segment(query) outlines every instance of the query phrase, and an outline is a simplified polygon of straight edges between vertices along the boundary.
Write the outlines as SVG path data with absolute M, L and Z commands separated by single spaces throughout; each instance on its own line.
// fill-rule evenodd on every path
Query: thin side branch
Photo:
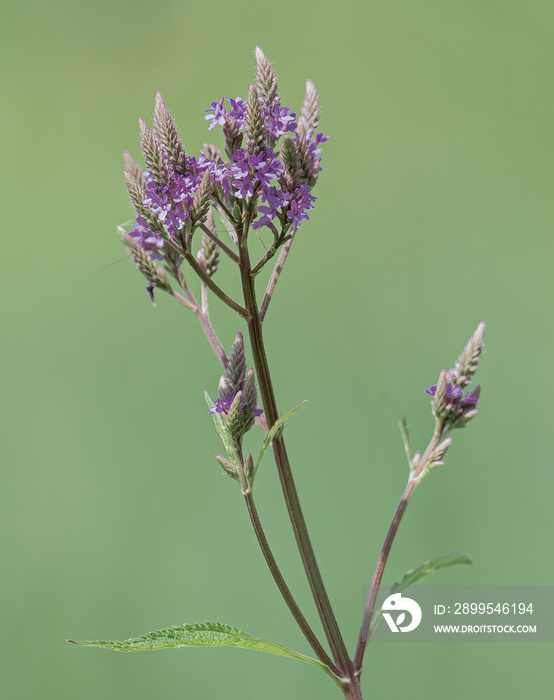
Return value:
M 172 290 L 171 295 L 180 303 L 192 311 L 196 314 L 198 310 L 198 306 L 196 303 L 192 303 L 188 300 L 178 293 Z
M 281 232 L 281 235 L 277 236 L 274 243 L 255 266 L 252 271 L 252 275 L 255 276 L 261 271 L 268 261 L 272 259 L 281 247 L 281 246 L 289 241 L 294 235 L 296 229 L 293 227 L 290 232 L 284 235 Z
M 357 675 L 361 674 L 363 659 L 367 643 L 372 618 L 379 589 L 387 561 L 400 524 L 409 502 L 417 485 L 417 478 L 425 467 L 429 458 L 439 443 L 443 433 L 442 425 L 438 424 L 432 439 L 420 460 L 418 468 L 411 475 L 389 528 L 375 567 L 363 616 L 354 661 L 354 668 Z
M 184 253 L 185 258 L 191 267 L 196 273 L 203 283 L 219 298 L 242 317 L 248 319 L 250 315 L 248 311 L 232 299 L 209 277 L 205 271 L 198 263 L 195 258 L 189 250 L 185 250 Z
M 285 263 L 296 233 L 296 229 L 292 228 L 290 233 L 290 237 L 283 247 L 268 283 L 264 297 L 259 311 L 260 319 L 263 322 L 265 316 L 280 275 Z
M 192 297 L 193 303 L 175 291 L 172 291 L 171 294 L 176 300 L 194 313 L 198 319 L 201 325 L 205 335 L 210 345 L 225 369 L 227 367 L 228 359 L 225 351 L 215 332 L 214 328 L 211 324 L 208 313 L 200 308 L 193 296 L 189 291 L 190 296 Z
M 208 313 L 209 304 L 208 297 L 208 290 L 206 285 L 202 282 L 201 285 L 201 305 L 203 313 Z
M 222 365 L 225 370 L 227 368 L 228 360 L 227 354 L 218 338 L 212 325 L 207 312 L 199 310 L 197 314 L 198 319 L 211 346 Z
M 228 208 L 223 202 L 219 196 L 214 192 L 214 198 L 227 217 L 230 223 L 235 227 L 238 223 Z
M 201 229 L 223 252 L 227 254 L 230 258 L 234 262 L 238 264 L 239 260 L 238 255 L 221 240 L 218 235 L 211 230 L 204 224 L 200 224 Z

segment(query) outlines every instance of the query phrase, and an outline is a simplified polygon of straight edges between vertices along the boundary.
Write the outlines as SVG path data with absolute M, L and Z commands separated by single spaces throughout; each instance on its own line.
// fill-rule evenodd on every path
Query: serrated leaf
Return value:
M 404 590 L 409 586 L 414 584 L 421 579 L 434 573 L 444 568 L 460 564 L 471 564 L 472 560 L 467 555 L 458 553 L 450 553 L 450 554 L 425 562 L 417 568 L 407 571 L 401 581 L 395 584 L 391 588 L 391 593 L 395 593 Z
M 224 624 L 215 622 L 207 622 L 196 624 L 185 624 L 148 633 L 139 637 L 121 641 L 110 640 L 106 641 L 97 640 L 83 641 L 67 640 L 77 646 L 98 647 L 123 652 L 188 647 L 235 647 L 256 650 L 302 661 L 319 668 L 332 677 L 336 682 L 340 682 L 339 678 L 322 662 L 294 651 L 277 643 L 263 639 L 253 637 L 240 630 Z
M 255 475 L 260 465 L 263 458 L 273 439 L 283 424 L 285 420 L 300 408 L 306 401 L 305 399 L 297 406 L 279 418 L 273 425 L 266 436 L 256 463 L 254 471 L 254 475 Z

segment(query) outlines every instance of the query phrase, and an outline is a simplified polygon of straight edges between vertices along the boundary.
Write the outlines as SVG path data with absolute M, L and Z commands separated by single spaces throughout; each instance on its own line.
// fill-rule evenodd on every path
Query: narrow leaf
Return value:
M 407 459 L 410 470 L 412 467 L 412 457 L 410 444 L 409 433 L 407 423 L 405 418 L 402 418 L 399 422 L 399 426 Z
M 464 554 L 456 553 L 450 553 L 450 554 L 425 562 L 417 568 L 407 571 L 401 581 L 395 584 L 391 588 L 391 593 L 395 593 L 404 590 L 409 586 L 414 584 L 423 578 L 432 574 L 444 568 L 460 564 L 471 564 L 472 560 Z
M 263 458 L 273 439 L 287 418 L 289 417 L 303 405 L 306 401 L 305 399 L 296 407 L 292 409 L 277 420 L 271 428 L 266 436 L 256 463 L 254 471 L 255 475 Z
M 472 564 L 473 562 L 467 555 L 458 553 L 450 553 L 450 554 L 425 562 L 417 568 L 407 571 L 400 582 L 393 585 L 390 589 L 391 594 L 400 592 L 424 578 L 444 568 L 459 564 Z M 382 619 L 383 612 L 380 608 L 374 615 L 371 623 L 370 634 L 374 632 Z
M 335 681 L 340 682 L 336 675 L 322 662 L 294 651 L 274 642 L 253 637 L 242 631 L 224 624 L 213 622 L 206 622 L 198 624 L 185 624 L 148 633 L 139 637 L 121 641 L 102 641 L 98 640 L 82 641 L 67 640 L 75 645 L 89 647 L 100 647 L 122 652 L 188 647 L 235 647 L 261 651 L 302 661 L 319 668 L 332 677 Z

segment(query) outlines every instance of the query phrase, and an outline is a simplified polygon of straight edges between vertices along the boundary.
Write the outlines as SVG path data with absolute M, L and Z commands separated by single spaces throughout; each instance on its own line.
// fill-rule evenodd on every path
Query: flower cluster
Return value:
M 207 113 L 205 119 L 211 121 L 209 128 L 210 132 L 216 125 L 224 126 L 229 119 L 234 119 L 239 130 L 242 130 L 246 117 L 246 103 L 239 95 L 235 100 L 228 98 L 223 98 L 218 102 L 212 102 L 210 109 L 206 110 Z M 226 99 L 229 103 L 231 109 L 227 111 L 224 105 Z
M 262 415 L 263 410 L 257 406 L 257 392 L 253 369 L 246 370 L 246 362 L 243 335 L 238 332 L 229 357 L 225 375 L 220 378 L 218 389 L 218 396 L 213 407 L 209 409 L 210 414 L 222 414 L 229 435 L 235 441 L 239 440 L 253 425 L 256 417 Z
M 468 391 L 465 395 L 461 386 L 455 382 L 455 375 L 451 372 L 442 371 L 437 384 L 425 390 L 427 394 L 433 397 L 433 412 L 436 418 L 445 421 L 449 428 L 462 427 L 477 413 L 475 407 L 479 399 L 481 385 L 479 384 L 472 390 Z
M 225 126 L 230 120 L 234 120 L 239 131 L 242 131 L 245 125 L 247 114 L 247 104 L 239 95 L 235 100 L 223 97 L 219 102 L 212 102 L 210 109 L 206 110 L 205 119 L 211 121 L 209 130 L 213 129 L 216 125 Z M 296 114 L 286 107 L 281 107 L 278 102 L 263 108 L 262 114 L 264 121 L 263 126 L 270 140 L 276 141 L 288 131 L 295 133 L 297 127 Z M 227 112 L 224 104 L 226 100 L 232 108 Z
M 433 416 L 443 425 L 445 430 L 464 427 L 469 420 L 477 414 L 476 406 L 480 395 L 481 386 L 479 383 L 473 390 L 467 391 L 464 395 L 464 389 L 471 381 L 473 375 L 477 370 L 481 356 L 484 343 L 485 324 L 481 322 L 469 340 L 454 367 L 448 371 L 441 371 L 437 384 L 424 391 L 433 398 L 432 403 Z
M 225 216 L 232 229 L 247 209 L 252 228 L 269 227 L 275 237 L 282 240 L 291 226 L 297 228 L 314 206 L 315 198 L 312 194 L 321 166 L 321 144 L 328 139 L 316 130 L 319 123 L 319 102 L 314 86 L 309 80 L 300 118 L 282 103 L 272 66 L 259 47 L 256 51 L 257 67 L 256 82 L 250 87 L 248 100 L 225 98 L 212 103 L 205 116 L 211 132 L 216 126 L 222 127 L 227 158 L 214 145 L 206 144 L 197 158 L 187 155 L 161 94 L 157 95 L 152 129 L 140 119 L 142 148 L 147 170 L 143 173 L 137 164 L 125 152 L 125 175 L 129 192 L 137 213 L 136 222 L 129 235 L 155 259 L 167 258 L 170 248 L 182 252 L 190 243 L 190 235 L 203 223 L 211 206 Z

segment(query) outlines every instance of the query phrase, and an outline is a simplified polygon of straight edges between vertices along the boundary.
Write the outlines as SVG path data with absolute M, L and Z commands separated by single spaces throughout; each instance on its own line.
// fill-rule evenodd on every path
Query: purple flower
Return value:
M 154 260 L 162 261 L 163 257 L 156 252 L 165 245 L 163 239 L 149 229 L 144 220 L 140 216 L 136 218 L 136 222 L 129 234 L 144 250 L 150 253 L 150 257 Z
M 459 404 L 462 406 L 475 405 L 478 403 L 481 386 L 479 383 L 474 390 L 469 391 Z
M 239 96 L 235 99 L 223 97 L 219 102 L 211 102 L 211 108 L 206 111 L 205 119 L 211 122 L 208 130 L 212 130 L 217 125 L 224 126 L 229 117 L 235 119 L 239 132 L 243 128 L 246 117 L 246 111 L 247 103 Z M 226 99 L 232 108 L 228 113 L 223 105 Z
M 453 385 L 447 382 L 446 385 L 446 398 L 454 400 L 463 397 L 463 390 L 457 384 Z M 436 396 L 437 385 L 435 385 L 425 390 L 425 392 L 431 396 Z
M 219 399 L 219 398 L 215 400 L 215 405 L 209 409 L 209 414 L 213 415 L 217 413 L 221 413 L 228 414 L 232 404 L 236 396 L 236 393 L 224 399 Z M 260 407 L 255 407 L 251 412 L 252 416 L 257 416 L 262 415 L 263 411 Z M 244 400 L 241 404 L 241 408 L 246 408 L 248 405 L 248 401 Z
M 246 101 L 243 101 L 240 96 L 237 96 L 236 100 L 229 98 L 228 100 L 231 106 L 231 109 L 229 113 L 229 116 L 235 119 L 237 123 L 237 127 L 241 130 L 244 125 L 246 117 L 246 108 L 247 104 Z
M 266 112 L 267 122 L 267 129 L 270 135 L 273 139 L 277 139 L 288 131 L 294 132 L 297 127 L 297 123 L 295 122 L 296 114 L 291 112 L 290 109 L 277 105 L 267 114 Z
M 328 142 L 329 137 L 325 137 L 322 133 L 318 132 L 314 140 L 310 142 L 309 149 L 310 155 L 314 158 L 322 152 L 322 148 L 318 147 L 320 143 Z
M 201 154 L 195 164 L 198 170 L 199 174 L 203 175 L 206 170 L 209 170 L 210 174 L 210 180 L 212 184 L 216 183 L 222 185 L 230 195 L 231 191 L 229 179 L 230 173 L 228 165 L 222 161 L 218 162 L 210 160 Z
M 237 153 L 230 156 L 233 163 L 230 168 L 230 174 L 236 177 L 241 177 L 245 175 L 249 174 L 249 165 L 248 160 L 245 149 L 239 149 Z
M 226 112 L 224 105 L 225 98 L 221 98 L 220 102 L 212 102 L 210 109 L 206 110 L 205 120 L 211 121 L 209 128 L 211 131 L 215 126 L 216 124 L 221 125 L 225 124 Z M 208 113 L 213 112 L 213 115 Z
M 156 304 L 154 296 L 154 285 L 150 284 L 152 285 L 147 286 L 146 289 L 148 293 L 153 307 L 155 308 Z
M 239 199 L 252 196 L 254 192 L 254 186 L 251 180 L 249 175 L 245 175 L 242 179 L 238 179 L 233 181 L 233 185 L 236 189 L 235 196 Z
M 261 183 L 262 187 L 269 187 L 272 180 L 276 180 L 283 170 L 283 166 L 278 157 L 271 148 L 264 152 L 263 152 L 257 157 L 252 156 L 249 161 L 251 166 L 254 170 L 258 180 Z
M 433 401 L 431 402 L 433 414 L 437 420 L 441 421 L 443 426 L 449 429 L 462 427 L 477 413 L 476 404 L 478 403 L 481 386 L 478 385 L 464 396 L 462 387 L 455 382 L 457 376 L 453 370 L 447 372 L 442 370 L 437 384 L 425 390 L 427 394 L 433 397 Z
M 287 107 L 281 105 L 273 74 L 270 70 L 266 81 L 261 72 L 257 78 L 258 82 L 255 112 L 256 148 L 240 149 L 250 104 L 239 95 L 235 98 L 224 97 L 211 103 L 204 116 L 212 131 L 216 125 L 222 126 L 225 140 L 225 153 L 212 144 L 205 144 L 197 158 L 186 155 L 174 124 L 159 94 L 157 98 L 153 129 L 141 119 L 141 141 L 147 169 L 144 173 L 126 154 L 126 178 L 133 203 L 139 215 L 130 235 L 155 260 L 163 260 L 169 255 L 167 243 L 182 243 L 183 233 L 191 235 L 198 222 L 195 212 L 201 202 L 203 209 L 215 206 L 231 211 L 245 199 L 256 197 L 252 226 L 256 230 L 266 225 L 277 236 L 306 219 L 316 200 L 311 193 L 320 169 L 321 144 L 328 139 L 315 131 L 320 120 L 317 94 L 311 82 L 307 87 L 306 97 L 300 118 Z M 209 186 L 204 185 L 205 192 L 197 194 L 207 170 L 209 174 Z M 287 144 L 280 150 L 276 143 L 284 136 Z
M 228 413 L 234 399 L 235 393 L 225 399 L 216 399 L 214 406 L 209 409 L 209 414 L 213 415 L 217 413 Z
M 313 203 L 316 199 L 310 192 L 310 187 L 306 185 L 299 187 L 296 189 L 290 202 L 290 206 L 286 216 L 293 220 L 294 225 L 298 228 L 302 220 L 306 220 L 310 218 L 306 212 L 314 208 Z
M 263 189 L 262 201 L 266 202 L 268 206 L 258 206 L 258 212 L 264 215 L 252 223 L 253 230 L 256 230 L 265 225 L 269 225 L 276 217 L 283 206 L 287 203 L 289 196 L 281 189 L 278 190 L 275 186 Z
M 143 200 L 143 205 L 153 213 L 166 228 L 169 234 L 175 238 L 177 232 L 183 230 L 187 220 L 190 216 L 190 212 L 194 199 L 194 195 L 200 186 L 203 175 L 208 166 L 201 170 L 194 159 L 190 159 L 189 166 L 198 173 L 188 172 L 184 175 L 174 175 L 165 186 L 158 186 L 150 177 L 147 182 L 146 196 Z
M 257 156 L 248 156 L 244 149 L 239 149 L 238 153 L 230 155 L 233 162 L 230 169 L 230 175 L 234 178 L 232 182 L 233 186 L 238 190 L 235 194 L 236 197 L 241 198 L 253 195 L 255 188 L 258 183 L 261 185 L 262 189 L 270 187 L 270 183 L 277 178 L 283 169 L 283 165 L 279 160 L 277 155 L 270 149 L 261 153 Z

